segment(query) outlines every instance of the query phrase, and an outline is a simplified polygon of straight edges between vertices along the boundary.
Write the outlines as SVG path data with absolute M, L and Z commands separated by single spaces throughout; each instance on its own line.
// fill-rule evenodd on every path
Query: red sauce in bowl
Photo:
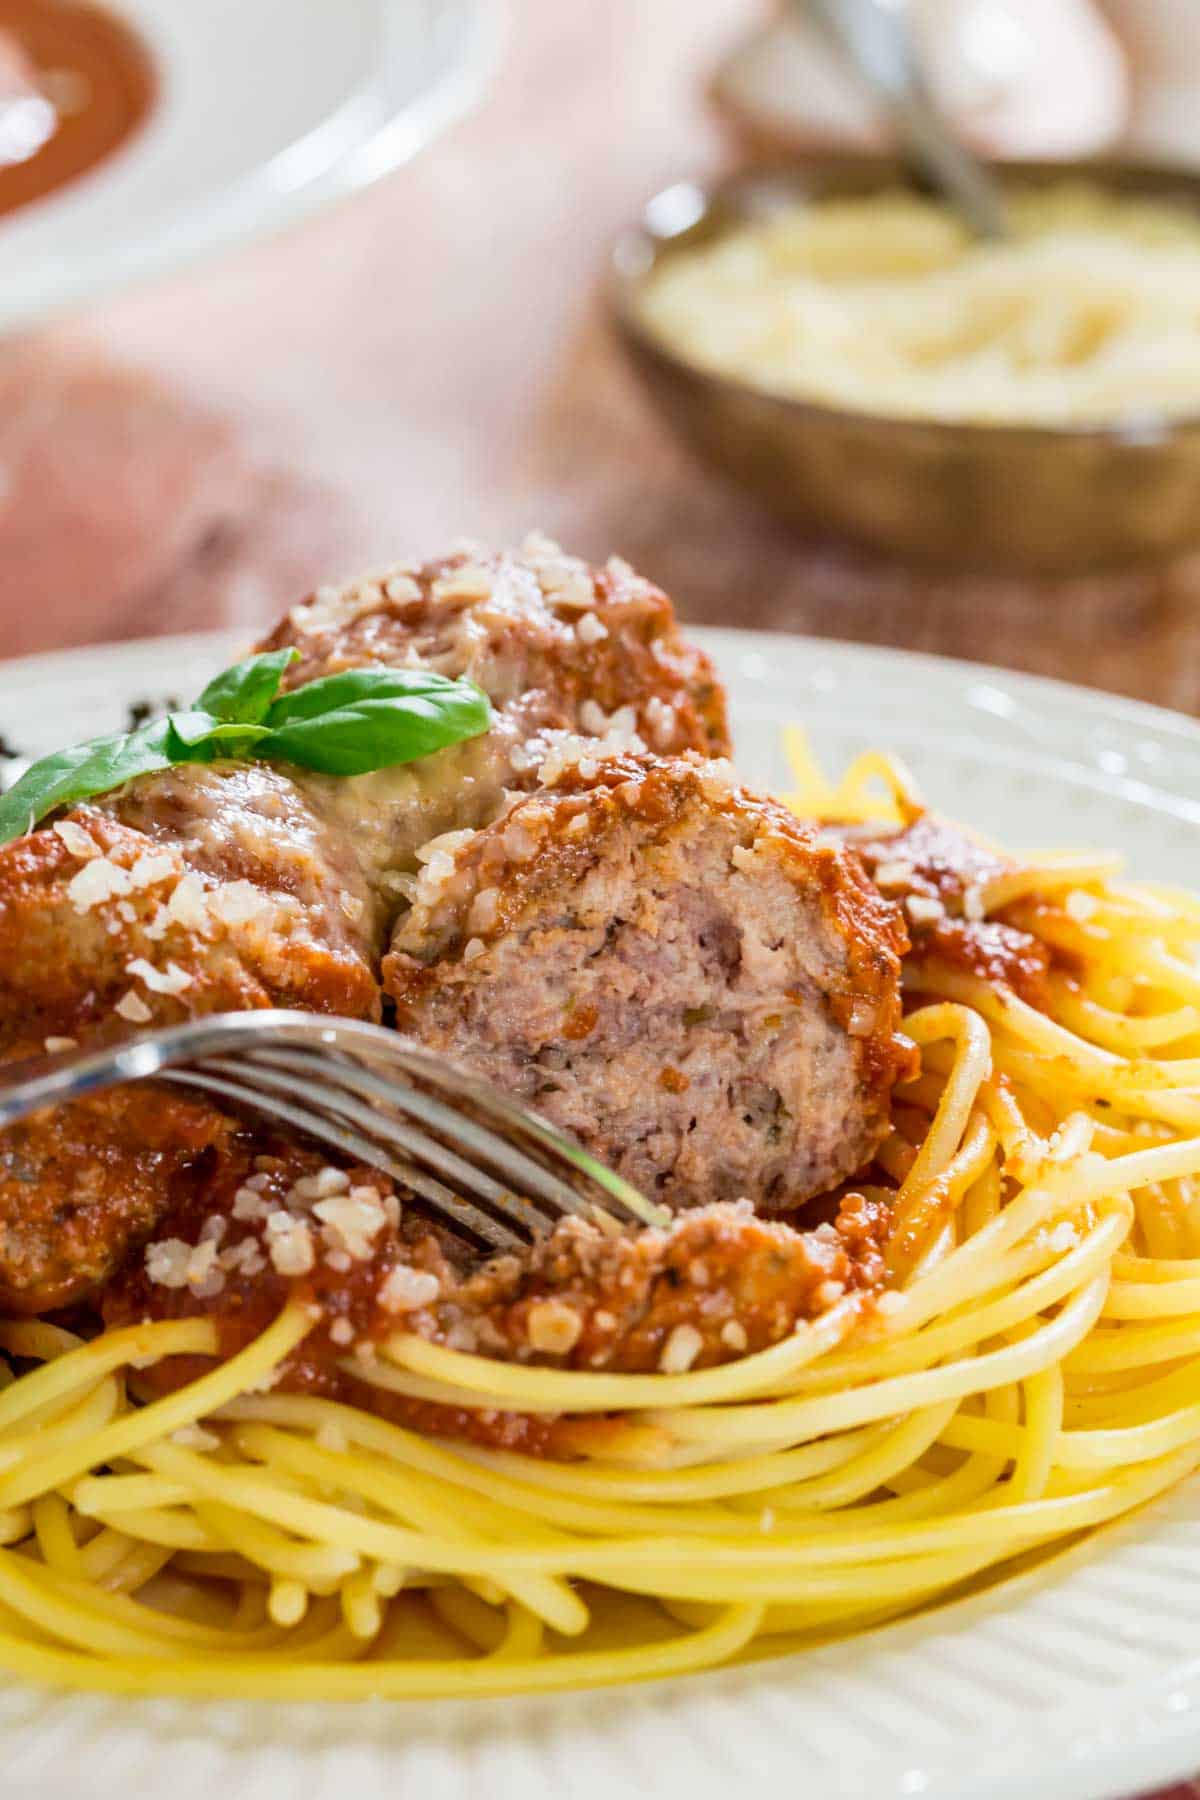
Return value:
M 0 215 L 39 199 L 85 173 L 123 144 L 144 122 L 155 95 L 154 67 L 139 39 L 126 24 L 99 8 L 69 0 L 0 0 Z

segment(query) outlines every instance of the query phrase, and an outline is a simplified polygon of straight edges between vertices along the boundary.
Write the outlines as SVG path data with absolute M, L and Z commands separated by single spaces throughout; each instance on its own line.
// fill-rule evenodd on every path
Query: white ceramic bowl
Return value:
M 34 325 L 48 316 L 286 226 L 396 168 L 476 100 L 495 64 L 503 32 L 502 0 L 110 0 L 110 6 L 141 35 L 157 65 L 160 91 L 147 125 L 93 172 L 0 221 L 0 332 Z

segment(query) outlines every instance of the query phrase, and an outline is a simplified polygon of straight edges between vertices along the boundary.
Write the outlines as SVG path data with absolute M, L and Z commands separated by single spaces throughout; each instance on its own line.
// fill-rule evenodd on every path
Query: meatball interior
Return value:
M 401 1028 L 486 1075 L 570 1132 L 639 1188 L 675 1207 L 747 1198 L 761 1211 L 778 1213 L 834 1186 L 868 1162 L 888 1127 L 890 1088 L 911 1060 L 899 1028 L 899 957 L 907 942 L 899 914 L 867 881 L 853 855 L 820 842 L 782 808 L 738 788 L 727 765 L 695 759 L 584 758 L 481 832 L 461 833 L 430 847 L 414 906 L 398 927 L 383 973 Z

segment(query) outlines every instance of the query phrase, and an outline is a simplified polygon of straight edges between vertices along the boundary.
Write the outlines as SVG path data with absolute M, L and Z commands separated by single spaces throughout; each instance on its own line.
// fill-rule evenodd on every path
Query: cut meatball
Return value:
M 834 1221 L 803 1232 L 784 1222 L 759 1220 L 745 1201 L 684 1211 L 668 1228 L 611 1236 L 578 1219 L 565 1220 L 527 1253 L 497 1257 L 461 1280 L 425 1245 L 419 1254 L 423 1266 L 440 1267 L 440 1295 L 404 1323 L 437 1341 L 507 1360 L 585 1369 L 680 1373 L 760 1351 L 793 1332 L 798 1322 L 818 1317 L 847 1295 L 869 1295 L 883 1283 L 885 1269 L 882 1250 L 890 1220 L 887 1209 L 855 1192 L 845 1196 Z
M 617 558 L 595 571 L 542 537 L 532 536 L 517 553 L 464 552 L 426 564 L 398 566 L 340 589 L 323 588 L 289 614 L 262 647 L 295 647 L 300 658 L 284 676 L 289 688 L 350 667 L 375 665 L 427 668 L 453 678 L 469 678 L 486 692 L 494 707 L 489 736 L 442 751 L 421 763 L 347 780 L 297 776 L 319 810 L 353 832 L 356 852 L 385 901 L 396 896 L 388 877 L 413 870 L 416 849 L 445 830 L 479 826 L 496 815 L 506 790 L 532 787 L 549 744 L 564 733 L 598 738 L 610 747 L 725 755 L 729 745 L 723 692 L 708 657 L 680 635 L 669 598 Z
M 854 856 L 818 841 L 781 807 L 736 787 L 727 764 L 699 759 L 618 758 L 569 766 L 556 784 L 517 802 L 499 822 L 446 846 L 429 864 L 383 967 L 399 1028 L 483 1073 L 563 1127 L 642 1190 L 676 1207 L 746 1197 L 760 1210 L 780 1212 L 830 1188 L 868 1162 L 887 1128 L 891 1087 L 911 1065 L 910 1047 L 900 1038 L 899 957 L 907 942 L 899 912 L 869 884 Z

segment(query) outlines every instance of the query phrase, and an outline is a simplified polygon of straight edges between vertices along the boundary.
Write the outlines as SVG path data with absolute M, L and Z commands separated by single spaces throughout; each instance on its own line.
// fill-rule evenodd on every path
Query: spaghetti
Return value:
M 1200 901 L 1174 891 L 1124 882 L 1108 862 L 1066 857 L 1008 869 L 981 899 L 1058 952 L 1042 1010 L 982 976 L 925 956 L 906 971 L 921 1073 L 898 1091 L 894 1130 L 879 1160 L 895 1184 L 888 1284 L 868 1312 L 847 1300 L 760 1354 L 681 1375 L 596 1373 L 506 1364 L 397 1333 L 368 1377 L 398 1395 L 470 1408 L 609 1419 L 604 1438 L 569 1463 L 430 1439 L 343 1402 L 271 1390 L 271 1374 L 314 1326 L 295 1302 L 244 1350 L 166 1397 L 140 1403 L 138 1370 L 169 1356 L 215 1356 L 217 1331 L 208 1319 L 163 1320 L 82 1339 L 49 1322 L 0 1322 L 0 1663 L 19 1676 L 101 1691 L 325 1700 L 546 1691 L 684 1673 L 758 1651 L 876 1625 L 1041 1554 L 1146 1502 L 1200 1465 Z M 798 812 L 902 822 L 912 807 L 905 773 L 882 757 L 864 759 L 831 788 L 801 754 Z
M 1175 201 L 1116 193 L 1090 182 L 1061 181 L 1039 190 L 1017 188 L 1006 196 L 1011 232 L 1002 242 L 977 240 L 950 207 L 903 190 L 768 207 L 715 236 L 674 248 L 660 260 L 641 293 L 641 316 L 656 336 L 702 367 L 771 393 L 882 416 L 1003 424 L 1102 425 L 1129 417 L 1191 415 L 1200 395 L 1200 339 L 1195 328 L 1200 238 L 1193 210 Z

